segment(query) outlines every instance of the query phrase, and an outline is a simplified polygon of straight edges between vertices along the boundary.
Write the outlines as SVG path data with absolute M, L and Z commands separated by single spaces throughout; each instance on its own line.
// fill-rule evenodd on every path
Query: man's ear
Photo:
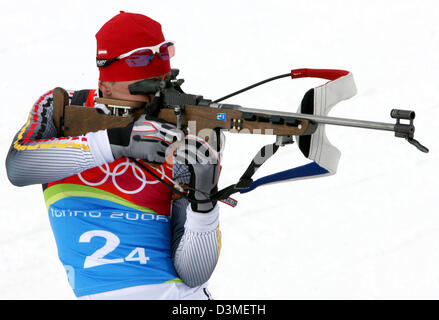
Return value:
M 98 84 L 99 88 L 102 92 L 105 98 L 112 95 L 112 92 L 110 82 L 106 81 L 99 81 Z

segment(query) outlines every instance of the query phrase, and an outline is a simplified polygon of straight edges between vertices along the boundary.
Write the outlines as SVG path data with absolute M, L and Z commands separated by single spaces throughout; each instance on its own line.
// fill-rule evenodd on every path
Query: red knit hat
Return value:
M 97 47 L 97 59 L 111 59 L 135 49 L 143 47 L 155 46 L 165 40 L 159 23 L 144 15 L 120 11 L 120 13 L 104 24 L 100 30 L 96 33 Z M 135 67 L 130 67 L 123 59 L 118 60 L 107 66 L 99 68 L 100 74 L 99 80 L 104 81 L 121 81 L 138 80 L 158 76 L 170 72 L 170 61 L 159 59 L 156 55 L 147 66 Z

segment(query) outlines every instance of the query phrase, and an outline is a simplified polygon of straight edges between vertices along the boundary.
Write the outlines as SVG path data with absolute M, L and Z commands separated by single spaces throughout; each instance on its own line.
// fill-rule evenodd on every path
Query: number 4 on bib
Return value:
M 140 247 L 136 247 L 125 259 L 125 261 L 128 261 L 133 262 L 137 261 L 141 264 L 145 264 L 151 259 L 148 257 L 146 257 L 145 253 L 145 249 Z

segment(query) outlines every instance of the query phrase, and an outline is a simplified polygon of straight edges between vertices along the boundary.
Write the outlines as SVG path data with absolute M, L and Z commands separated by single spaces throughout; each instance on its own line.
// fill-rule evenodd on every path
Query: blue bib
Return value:
M 106 199 L 100 193 L 95 196 L 90 193 L 76 190 L 69 194 L 69 185 L 64 184 L 46 188 L 45 195 L 49 217 L 58 249 L 58 255 L 66 270 L 70 284 L 76 296 L 80 296 L 103 292 L 133 286 L 171 282 L 181 282 L 176 273 L 171 258 L 171 244 L 170 215 L 161 215 L 144 207 L 138 209 Z M 94 188 L 82 186 L 86 191 Z

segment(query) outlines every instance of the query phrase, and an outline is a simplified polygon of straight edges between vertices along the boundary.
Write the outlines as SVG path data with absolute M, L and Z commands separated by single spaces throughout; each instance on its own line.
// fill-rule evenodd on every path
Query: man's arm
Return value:
M 57 131 L 53 121 L 53 93 L 49 91 L 38 99 L 32 108 L 26 123 L 14 137 L 6 159 L 6 166 L 8 177 L 12 184 L 19 186 L 48 183 L 79 173 L 90 168 L 114 161 L 105 130 L 76 137 L 57 138 Z
M 221 247 L 221 235 L 218 221 L 219 213 L 219 209 L 218 205 L 210 212 L 206 214 L 192 211 L 186 199 L 174 200 L 172 212 L 174 221 L 173 226 L 175 234 L 173 238 L 173 256 L 174 266 L 180 278 L 190 287 L 198 286 L 208 281 L 212 274 L 217 264 Z
M 173 238 L 172 239 L 172 256 L 175 268 L 179 276 L 185 284 L 191 287 L 199 286 L 209 280 L 217 264 L 221 247 L 221 235 L 219 227 L 219 207 L 217 204 L 209 213 L 201 213 L 193 211 L 189 202 L 185 199 L 173 200 L 171 225 Z M 191 174 L 187 166 L 179 163 L 174 164 L 174 172 L 173 176 L 175 180 L 183 184 L 189 184 Z

